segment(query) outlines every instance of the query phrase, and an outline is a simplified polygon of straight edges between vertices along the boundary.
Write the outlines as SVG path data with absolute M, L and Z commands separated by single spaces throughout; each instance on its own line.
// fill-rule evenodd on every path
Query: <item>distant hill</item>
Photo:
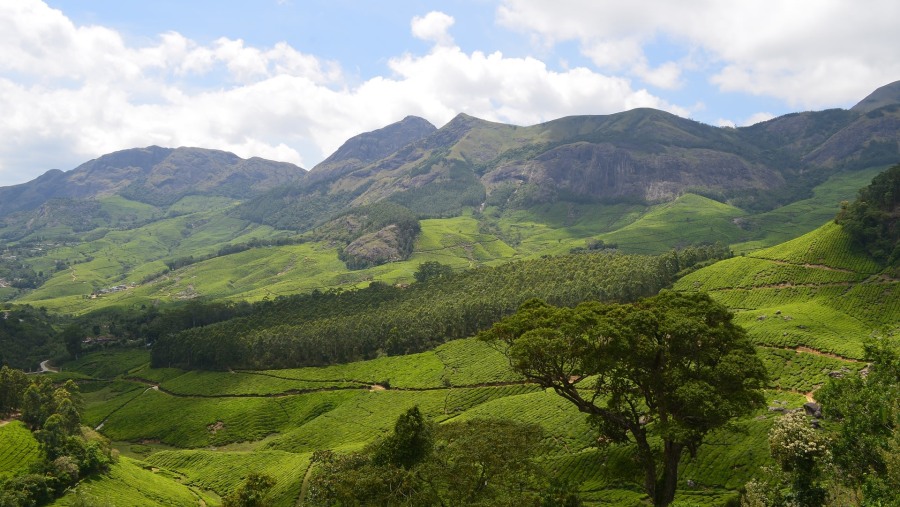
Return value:
M 306 174 L 304 170 L 292 164 L 265 160 L 259 158 L 243 159 L 227 152 L 197 148 L 180 148 L 174 149 L 151 146 L 115 152 L 85 163 L 68 172 L 53 170 L 30 182 L 14 186 L 0 188 L 0 217 L 15 212 L 36 209 L 53 198 L 84 199 L 116 195 L 153 205 L 169 205 L 188 194 L 226 196 L 243 198 L 301 178 Z
M 900 81 L 896 81 L 879 88 L 851 108 L 852 111 L 866 113 L 888 105 L 895 105 L 900 103 Z

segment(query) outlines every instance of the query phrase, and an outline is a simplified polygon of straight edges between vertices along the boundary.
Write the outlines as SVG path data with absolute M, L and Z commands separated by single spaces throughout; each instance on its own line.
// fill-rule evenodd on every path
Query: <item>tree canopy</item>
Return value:
M 644 489 L 656 506 L 666 506 L 674 500 L 678 464 L 685 449 L 693 454 L 709 432 L 763 404 L 762 388 L 766 381 L 766 370 L 743 329 L 732 322 L 732 313 L 705 294 L 682 294 L 663 290 L 659 295 L 630 304 L 583 303 L 574 308 L 555 307 L 538 300 L 527 301 L 518 311 L 480 335 L 482 339 L 503 343 L 514 369 L 544 387 L 551 388 L 591 417 L 605 442 L 632 443 L 645 474 Z
M 854 239 L 861 246 L 876 259 L 894 266 L 900 264 L 900 163 L 881 173 L 873 179 L 870 185 L 860 190 L 858 198 L 851 204 L 844 203 L 837 220 Z
M 862 491 L 868 505 L 896 505 L 896 493 L 900 485 L 900 405 L 900 343 L 895 339 L 882 338 L 865 344 L 866 359 L 870 362 L 867 375 L 832 379 L 817 393 L 825 420 L 838 423 L 831 427 L 831 445 L 837 478 L 846 485 Z
M 315 468 L 309 483 L 309 496 L 305 499 L 310 505 L 333 506 L 361 505 L 412 506 L 418 507 L 459 505 L 478 506 L 494 506 L 535 505 L 561 507 L 578 507 L 581 503 L 571 484 L 555 480 L 533 459 L 539 448 L 544 434 L 540 426 L 499 419 L 472 419 L 459 423 L 435 425 L 424 418 L 417 407 L 412 407 L 398 418 L 393 433 L 358 452 L 339 454 L 332 451 L 315 451 L 312 460 Z

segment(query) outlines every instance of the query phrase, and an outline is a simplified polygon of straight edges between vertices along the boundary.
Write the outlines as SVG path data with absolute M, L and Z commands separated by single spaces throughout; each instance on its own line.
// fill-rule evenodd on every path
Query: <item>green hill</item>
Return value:
M 179 473 L 175 473 L 124 456 L 117 462 L 106 475 L 81 482 L 76 490 L 50 504 L 55 507 L 65 507 L 73 505 L 99 505 L 139 507 L 219 505 L 217 496 L 206 492 L 197 487 L 184 484 L 184 476 Z
M 594 431 L 568 402 L 515 376 L 502 353 L 475 339 L 453 340 L 430 351 L 322 367 L 211 372 L 148 367 L 149 355 L 132 353 L 91 356 L 71 365 L 69 375 L 89 375 L 96 380 L 83 384 L 87 403 L 86 421 L 114 440 L 124 453 L 139 452 L 154 480 L 176 478 L 211 504 L 237 487 L 249 471 L 264 472 L 277 480 L 270 500 L 273 505 L 294 505 L 303 494 L 311 453 L 320 449 L 355 451 L 387 433 L 398 416 L 415 404 L 435 423 L 451 424 L 477 418 L 508 418 L 541 426 L 547 434 L 540 461 L 560 476 L 576 481 L 585 504 L 641 505 L 640 475 L 628 466 L 628 447 L 597 446 Z M 884 275 L 883 266 L 853 250 L 851 237 L 839 226 L 830 222 L 812 232 L 780 245 L 721 261 L 688 274 L 674 285 L 676 290 L 705 290 L 734 310 L 738 321 L 749 331 L 770 374 L 769 407 L 737 423 L 740 432 L 717 431 L 695 457 L 681 462 L 677 505 L 722 505 L 769 462 L 766 434 L 783 409 L 799 406 L 834 374 L 849 375 L 862 370 L 862 342 L 873 333 L 896 333 L 900 315 L 900 282 Z M 120 491 L 116 471 L 93 482 L 87 492 Z M 167 482 L 165 488 L 178 488 L 178 482 Z M 148 496 L 138 487 L 133 494 Z M 728 218 L 729 208 L 719 208 Z
M 419 262 L 435 259 L 460 268 L 563 253 L 602 242 L 632 253 L 659 253 L 684 246 L 719 243 L 746 252 L 776 244 L 816 228 L 883 167 L 898 160 L 896 123 L 900 107 L 879 91 L 877 104 L 865 109 L 794 113 L 742 129 L 715 128 L 648 108 L 601 116 L 574 116 L 526 127 L 490 122 L 462 114 L 439 129 L 415 116 L 352 138 L 308 174 L 295 166 L 196 148 L 140 148 L 105 155 L 67 172 L 53 171 L 32 182 L 0 190 L 0 298 L 42 306 L 59 312 L 82 313 L 105 307 L 173 303 L 189 299 L 255 299 L 335 287 L 354 287 L 372 280 L 406 283 Z
M 557 474 L 577 481 L 588 505 L 611 501 L 624 505 L 639 505 L 641 500 L 640 476 L 614 468 L 626 460 L 627 448 L 597 448 L 593 430 L 574 408 L 553 393 L 541 390 L 511 372 L 506 357 L 483 342 L 470 339 L 453 341 L 427 352 L 322 368 L 229 372 L 203 372 L 139 367 L 115 381 L 103 380 L 85 384 L 88 422 L 116 441 L 124 453 L 140 452 L 145 465 L 125 459 L 109 475 L 90 482 L 85 491 L 96 496 L 104 494 L 126 495 L 120 482 L 123 473 L 136 474 L 132 495 L 166 505 L 180 505 L 149 495 L 142 485 L 174 478 L 179 481 L 162 484 L 159 495 L 175 495 L 182 482 L 199 495 L 208 490 L 224 497 L 252 470 L 269 474 L 277 480 L 271 501 L 273 505 L 294 505 L 300 495 L 311 453 L 317 449 L 356 450 L 388 432 L 399 414 L 416 404 L 435 423 L 451 424 L 476 418 L 508 418 L 540 425 L 547 433 L 541 457 Z M 678 494 L 681 503 L 716 506 L 735 492 L 768 457 L 752 450 L 759 447 L 777 413 L 763 411 L 739 423 L 746 433 L 719 432 L 713 436 L 713 445 L 703 448 L 695 459 L 684 461 L 682 475 L 700 486 Z M 798 406 L 804 399 L 788 390 L 768 392 L 769 402 Z M 113 354 L 100 361 L 114 363 L 120 360 Z M 98 371 L 95 361 L 91 367 L 82 370 L 85 374 Z M 817 373 L 820 382 L 826 374 Z
M 814 231 L 780 245 L 723 261 L 693 273 L 678 281 L 674 288 L 681 290 L 703 290 L 736 311 L 738 320 L 761 345 L 784 348 L 806 347 L 854 359 L 862 358 L 862 342 L 874 333 L 889 333 L 897 330 L 900 319 L 900 281 L 880 273 L 883 268 L 864 254 L 853 252 L 850 236 L 838 225 L 830 223 Z

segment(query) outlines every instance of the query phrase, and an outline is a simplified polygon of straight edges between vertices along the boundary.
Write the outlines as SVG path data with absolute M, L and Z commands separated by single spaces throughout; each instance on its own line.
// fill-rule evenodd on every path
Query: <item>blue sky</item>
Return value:
M 863 10 L 856 2 L 832 0 L 688 0 L 677 2 L 658 0 L 503 0 L 391 1 L 309 0 L 208 1 L 18 0 L 0 3 L 0 121 L 0 186 L 25 182 L 52 168 L 69 169 L 110 151 L 148 145 L 204 147 L 292 162 L 308 169 L 326 157 L 350 136 L 384 126 L 413 113 L 441 126 L 460 112 L 491 120 L 526 125 L 574 114 L 609 114 L 638 107 L 654 107 L 712 125 L 746 125 L 793 111 L 851 106 L 879 86 L 900 79 L 900 33 L 893 24 L 900 16 L 900 4 L 894 0 L 871 0 Z

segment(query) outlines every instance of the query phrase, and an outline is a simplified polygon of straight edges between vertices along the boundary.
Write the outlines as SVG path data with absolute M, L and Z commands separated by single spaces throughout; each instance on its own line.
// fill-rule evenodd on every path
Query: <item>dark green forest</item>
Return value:
M 900 163 L 876 176 L 870 185 L 860 190 L 858 198 L 852 203 L 844 203 L 837 220 L 852 237 L 859 247 L 863 249 L 875 259 L 892 266 L 900 266 Z
M 340 363 L 373 358 L 383 354 L 398 355 L 426 350 L 448 340 L 470 336 L 489 327 L 504 316 L 513 313 L 526 299 L 541 298 L 556 305 L 573 306 L 585 300 L 628 301 L 652 295 L 673 282 L 679 274 L 704 262 L 728 256 L 727 250 L 717 246 L 684 249 L 660 256 L 624 255 L 612 252 L 578 254 L 509 263 L 498 267 L 483 267 L 451 275 L 428 278 L 405 288 L 375 282 L 360 290 L 319 292 L 280 298 L 255 304 L 247 316 L 174 334 L 160 335 L 153 348 L 153 365 L 204 369 L 253 368 L 279 368 Z M 435 271 L 430 264 L 423 269 Z

